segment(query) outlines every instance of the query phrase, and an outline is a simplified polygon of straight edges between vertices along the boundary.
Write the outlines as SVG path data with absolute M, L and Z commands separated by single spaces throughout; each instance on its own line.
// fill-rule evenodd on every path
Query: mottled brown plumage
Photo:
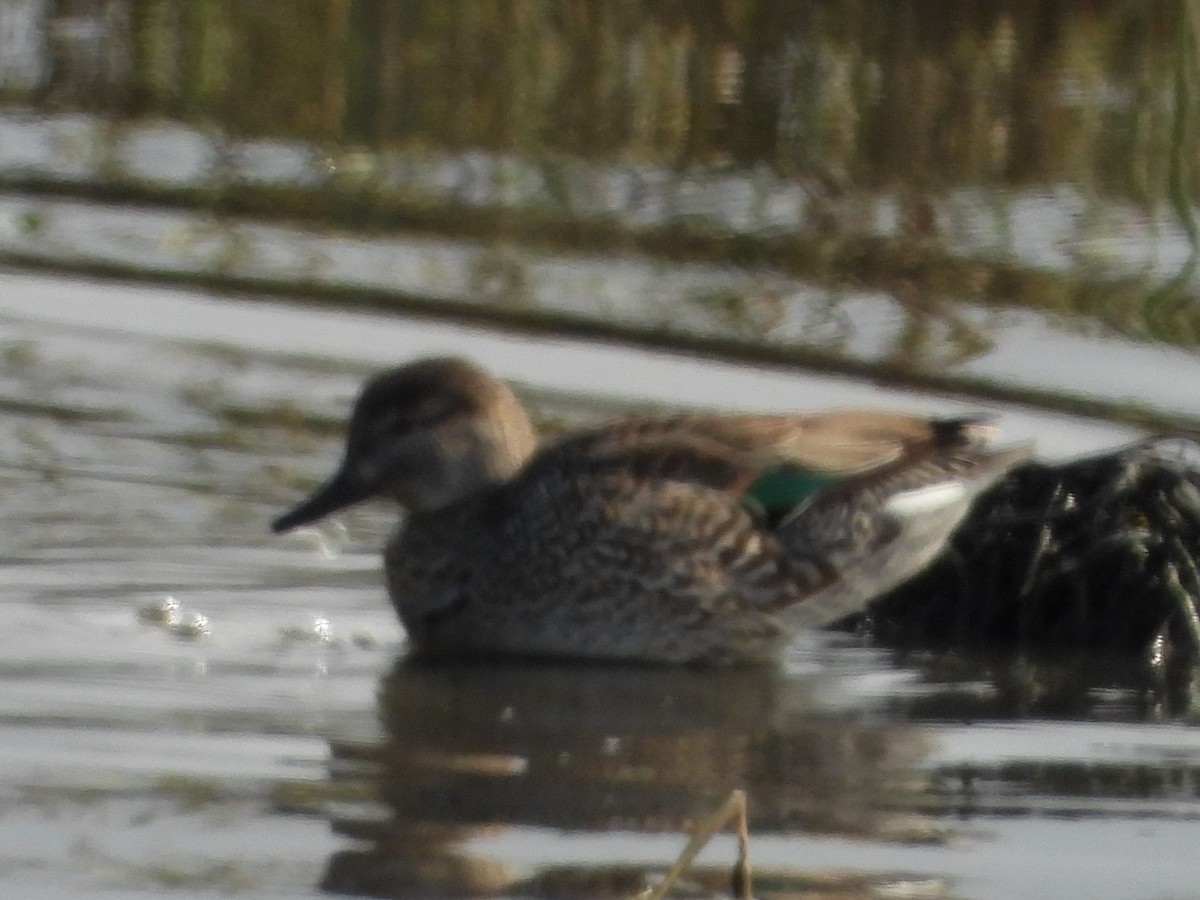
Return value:
M 374 494 L 392 496 L 409 512 L 384 554 L 389 594 L 415 645 L 430 650 L 687 663 L 728 663 L 772 658 L 798 629 L 823 626 L 852 613 L 933 560 L 977 493 L 1028 454 L 1028 448 L 987 449 L 986 430 L 971 421 L 937 422 L 891 413 L 850 411 L 807 415 L 692 415 L 629 419 L 567 436 L 538 449 L 527 414 L 511 390 L 466 361 L 439 358 L 414 363 L 373 378 L 354 407 L 343 465 L 329 483 L 273 524 L 277 532 L 305 524 Z

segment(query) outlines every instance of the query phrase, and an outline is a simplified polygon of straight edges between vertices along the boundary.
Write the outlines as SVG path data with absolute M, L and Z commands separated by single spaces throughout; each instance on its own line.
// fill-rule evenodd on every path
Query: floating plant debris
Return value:
M 1016 469 L 980 499 L 952 542 L 951 551 L 922 575 L 876 602 L 865 625 L 880 643 L 909 647 L 927 646 L 965 650 L 1082 651 L 1131 656 L 1159 663 L 1164 654 L 1194 660 L 1200 657 L 1200 443 L 1187 437 L 1141 442 L 1118 451 L 1059 465 L 1029 463 Z

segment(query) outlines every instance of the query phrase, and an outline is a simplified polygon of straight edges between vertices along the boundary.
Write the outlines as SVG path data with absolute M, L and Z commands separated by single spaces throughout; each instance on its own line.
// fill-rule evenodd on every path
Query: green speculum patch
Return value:
M 743 502 L 770 515 L 782 514 L 800 505 L 822 489 L 840 479 L 831 473 L 806 468 L 793 464 L 783 464 L 764 471 L 752 482 L 743 495 Z

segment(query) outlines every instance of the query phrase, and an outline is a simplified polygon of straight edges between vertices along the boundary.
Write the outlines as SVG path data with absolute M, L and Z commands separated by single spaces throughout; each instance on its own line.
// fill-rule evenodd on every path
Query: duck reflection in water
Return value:
M 905 840 L 941 840 L 942 827 L 912 810 L 927 808 L 928 776 L 919 768 L 929 749 L 912 726 L 827 709 L 816 699 L 823 677 L 788 674 L 777 667 L 745 667 L 727 670 L 508 663 L 451 664 L 403 660 L 384 681 L 379 706 L 385 737 L 380 743 L 334 744 L 332 769 L 348 781 L 362 778 L 366 762 L 383 808 L 367 819 L 339 821 L 341 832 L 370 842 L 369 848 L 343 851 L 330 860 L 325 886 L 336 891 L 387 896 L 461 893 L 556 896 L 632 896 L 649 881 L 637 835 L 686 831 L 740 788 L 749 796 L 754 838 L 797 831 Z M 538 857 L 545 840 L 544 828 L 599 842 L 583 854 L 593 862 L 565 865 Z M 700 881 L 728 890 L 729 868 L 699 870 Z M 621 864 L 621 853 L 632 851 L 642 864 Z

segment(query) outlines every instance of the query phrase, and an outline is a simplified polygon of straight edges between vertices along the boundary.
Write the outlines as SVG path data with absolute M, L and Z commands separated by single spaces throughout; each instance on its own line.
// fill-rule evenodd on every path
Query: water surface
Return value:
M 780 670 L 710 673 L 597 667 L 509 666 L 428 669 L 405 664 L 403 636 L 381 592 L 376 551 L 391 514 L 371 508 L 319 533 L 276 539 L 265 530 L 271 515 L 320 477 L 339 455 L 337 427 L 364 371 L 399 357 L 455 349 L 516 376 L 541 415 L 585 419 L 633 401 L 724 407 L 878 403 L 928 409 L 959 409 L 963 402 L 652 352 L 277 303 L 11 273 L 4 276 L 1 402 L 12 425 L 3 441 L 5 605 L 9 637 L 3 657 L 0 878 L 20 896 L 316 896 L 323 881 L 334 890 L 417 895 L 453 890 L 570 895 L 631 891 L 645 874 L 671 861 L 686 828 L 738 786 L 750 794 L 754 862 L 766 887 L 834 882 L 868 895 L 899 888 L 976 897 L 1186 895 L 1192 888 L 1187 847 L 1199 826 L 1200 737 L 1187 720 L 1168 715 L 1142 681 L 1112 669 L 1045 679 L 1006 664 L 948 667 L 865 648 L 848 636 L 809 637 L 790 649 Z M 1038 433 L 1063 453 L 1122 440 L 1121 428 L 1001 408 L 1002 424 L 1015 435 Z M 703 858 L 719 888 L 733 845 L 720 837 Z
M 1194 684 L 1168 693 L 1137 660 L 971 660 L 889 652 L 844 635 L 805 636 L 774 671 L 715 673 L 570 667 L 419 668 L 406 664 L 404 638 L 382 595 L 377 553 L 394 513 L 372 507 L 316 531 L 277 539 L 266 524 L 333 467 L 347 404 L 367 372 L 424 354 L 461 353 L 516 383 L 544 423 L 560 426 L 634 408 L 801 409 L 878 405 L 946 415 L 986 410 L 1012 439 L 1035 439 L 1042 457 L 1061 459 L 1115 447 L 1152 429 L 1200 428 L 1196 101 L 1200 13 L 1194 0 L 966 4 L 530 2 L 314 2 L 288 7 L 234 0 L 10 0 L 0 4 L 0 558 L 6 627 L 0 674 L 0 894 L 25 897 L 308 897 L 331 891 L 384 895 L 627 896 L 678 852 L 686 829 L 738 787 L 748 792 L 758 893 L 996 897 L 1194 897 L 1200 786 Z M 700 882 L 726 892 L 733 841 L 721 835 L 702 859 Z

